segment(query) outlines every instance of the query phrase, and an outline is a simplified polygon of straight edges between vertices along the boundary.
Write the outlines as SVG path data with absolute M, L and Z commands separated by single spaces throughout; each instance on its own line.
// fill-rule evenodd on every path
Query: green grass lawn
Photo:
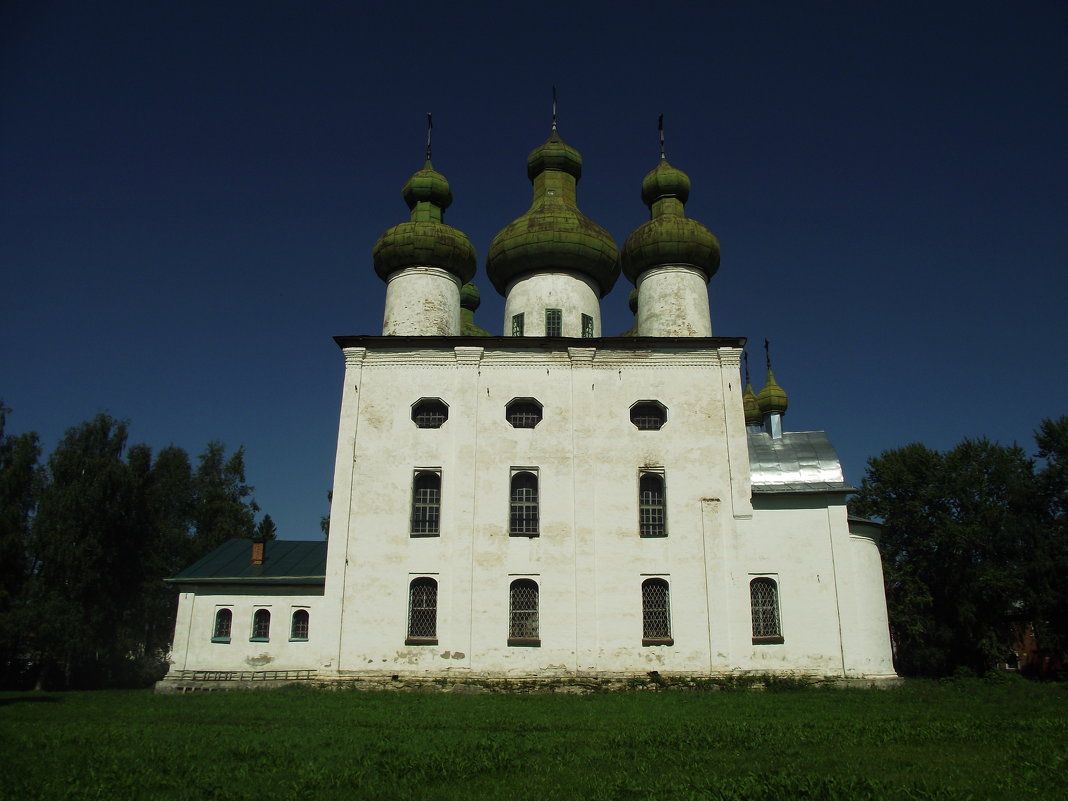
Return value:
M 160 696 L 144 691 L 24 694 L 0 694 L 0 797 L 7 799 L 345 799 L 349 801 L 381 799 L 777 799 L 1052 799 L 1068 797 L 1068 690 L 1062 685 L 976 681 L 916 682 L 894 690 L 701 691 L 627 692 L 586 695 L 469 695 L 296 689 Z

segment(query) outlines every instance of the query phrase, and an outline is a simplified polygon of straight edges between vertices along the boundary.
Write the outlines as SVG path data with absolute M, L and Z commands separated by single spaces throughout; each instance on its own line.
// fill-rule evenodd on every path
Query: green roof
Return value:
M 326 541 L 298 541 L 272 540 L 265 543 L 263 564 L 251 565 L 252 539 L 235 539 L 226 542 L 174 577 L 167 579 L 167 583 L 318 584 L 325 584 L 325 569 L 327 546 Z

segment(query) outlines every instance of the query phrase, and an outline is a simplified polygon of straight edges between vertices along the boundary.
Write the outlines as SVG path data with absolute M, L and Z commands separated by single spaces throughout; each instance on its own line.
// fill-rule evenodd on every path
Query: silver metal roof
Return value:
M 855 491 L 854 487 L 845 482 L 841 465 L 836 452 L 823 431 L 796 432 L 784 432 L 781 439 L 775 439 L 762 431 L 748 430 L 747 434 L 751 471 L 752 491 L 756 493 L 822 492 L 831 491 Z

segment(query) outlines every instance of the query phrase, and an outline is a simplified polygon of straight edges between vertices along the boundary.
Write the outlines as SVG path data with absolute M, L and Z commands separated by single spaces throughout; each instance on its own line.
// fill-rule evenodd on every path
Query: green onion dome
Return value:
M 762 418 L 757 396 L 754 391 L 751 384 L 747 383 L 743 395 L 743 406 L 745 422 L 746 425 L 760 425 Z
M 776 412 L 785 415 L 788 405 L 787 393 L 776 382 L 772 372 L 769 368 L 765 385 L 757 396 L 757 400 L 760 413 L 764 415 Z
M 581 174 L 582 159 L 577 150 L 565 144 L 554 130 L 548 140 L 528 156 L 528 177 L 533 181 L 533 202 L 528 211 L 499 232 L 490 245 L 486 269 L 493 286 L 503 295 L 511 281 L 522 275 L 548 269 L 570 270 L 589 277 L 598 285 L 602 297 L 610 291 L 619 275 L 618 255 L 614 241 L 607 232 L 580 212 L 576 202 L 576 184 Z
M 474 313 L 480 305 L 480 293 L 477 287 L 472 283 L 467 283 L 460 288 L 460 313 L 461 319 L 460 334 L 467 336 L 489 336 L 489 333 L 474 323 Z
M 642 200 L 650 208 L 651 219 L 633 231 L 624 244 L 621 254 L 622 271 L 635 284 L 642 272 L 660 265 L 684 265 L 699 268 L 709 280 L 719 268 L 720 253 L 718 240 L 704 225 L 685 216 L 684 205 L 689 196 L 691 183 L 689 177 L 662 158 L 659 164 L 644 177 L 642 185 Z
M 632 327 L 620 333 L 619 336 L 624 337 L 629 337 L 638 336 L 637 318 L 638 310 L 638 290 L 635 288 L 630 291 L 628 302 L 628 306 L 635 318 Z
M 451 190 L 445 177 L 434 170 L 429 158 L 423 168 L 412 175 L 401 191 L 411 213 L 411 219 L 387 230 L 376 243 L 373 250 L 375 272 L 384 280 L 395 271 L 411 266 L 431 266 L 447 270 L 465 283 L 473 277 L 476 267 L 475 250 L 462 232 L 442 222 L 444 211 L 452 202 Z

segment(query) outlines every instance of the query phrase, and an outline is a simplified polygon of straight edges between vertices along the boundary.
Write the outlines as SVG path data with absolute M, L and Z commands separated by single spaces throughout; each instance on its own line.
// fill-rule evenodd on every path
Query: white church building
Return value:
M 824 431 L 785 432 L 787 397 L 770 372 L 759 395 L 741 381 L 742 338 L 712 336 L 707 285 L 719 265 L 719 243 L 706 227 L 684 215 L 691 181 L 663 158 L 644 178 L 641 194 L 652 215 L 618 249 L 609 234 L 580 212 L 575 198 L 582 157 L 557 136 L 553 134 L 527 158 L 533 205 L 492 240 L 485 266 L 488 279 L 504 298 L 503 336 L 490 336 L 473 324 L 475 253 L 464 234 L 441 220 L 452 199 L 447 180 L 427 162 L 403 187 L 412 218 L 386 231 L 374 247 L 374 267 L 386 286 L 382 336 L 337 336 L 345 366 L 328 542 L 231 541 L 172 579 L 181 594 L 169 672 L 160 690 L 251 680 L 468 679 L 614 679 L 650 674 L 702 677 L 765 673 L 879 680 L 894 677 L 876 524 L 848 517 L 845 500 L 851 489 Z M 636 328 L 620 337 L 602 334 L 600 303 L 622 272 L 636 287 Z

